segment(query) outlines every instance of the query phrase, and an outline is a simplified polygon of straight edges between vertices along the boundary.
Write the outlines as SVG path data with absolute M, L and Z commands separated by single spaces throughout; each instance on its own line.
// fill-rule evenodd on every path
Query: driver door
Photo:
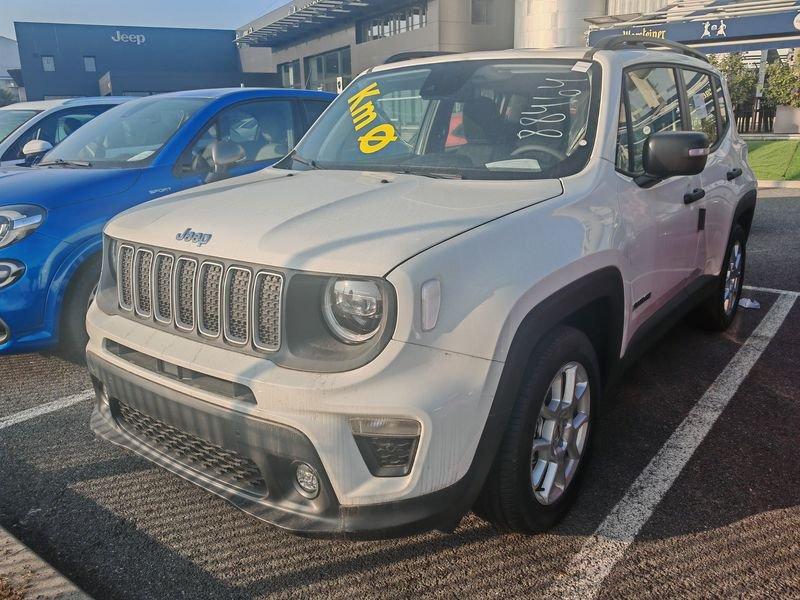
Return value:
M 272 164 L 287 154 L 297 141 L 298 121 L 293 101 L 286 99 L 268 99 L 237 104 L 223 109 L 208 123 L 187 148 L 176 166 L 176 174 L 179 180 L 179 190 L 203 184 L 214 170 L 211 150 L 214 142 L 228 142 L 239 145 L 243 152 L 243 158 L 226 170 L 226 177 L 235 177 L 259 170 Z
M 631 334 L 652 315 L 680 293 L 698 274 L 698 256 L 699 238 L 697 206 L 684 201 L 685 195 L 701 187 L 700 176 L 672 177 L 651 185 L 636 179 L 644 173 L 642 166 L 642 151 L 648 137 L 657 132 L 683 130 L 685 125 L 684 106 L 676 70 L 672 67 L 655 65 L 630 68 L 623 74 L 623 100 L 620 112 L 617 160 L 618 184 L 621 212 L 627 234 L 626 250 L 630 267 Z

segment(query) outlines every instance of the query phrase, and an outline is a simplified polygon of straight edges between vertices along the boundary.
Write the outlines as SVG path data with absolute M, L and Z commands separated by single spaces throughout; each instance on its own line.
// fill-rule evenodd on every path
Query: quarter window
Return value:
M 708 74 L 696 71 L 682 70 L 682 75 L 685 83 L 690 114 L 692 130 L 705 133 L 709 136 L 710 146 L 714 146 L 719 138 L 719 133 L 717 127 L 716 102 L 711 80 Z
M 720 115 L 720 121 L 723 132 L 727 130 L 729 123 L 729 119 L 725 96 L 721 80 L 715 75 L 713 79 L 716 90 L 716 95 L 718 100 L 718 104 Z
M 652 134 L 665 131 L 676 131 L 682 129 L 682 120 L 679 89 L 677 83 L 674 69 L 665 67 L 647 67 L 628 71 L 624 77 L 624 92 L 627 96 L 629 105 L 628 124 L 624 138 L 618 142 L 626 146 L 630 155 L 628 162 L 630 173 L 642 173 L 642 153 L 645 141 Z M 618 154 L 617 164 L 621 160 Z

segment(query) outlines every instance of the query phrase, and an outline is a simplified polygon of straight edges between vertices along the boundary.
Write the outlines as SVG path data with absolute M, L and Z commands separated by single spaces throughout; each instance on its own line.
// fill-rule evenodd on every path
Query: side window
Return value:
M 628 147 L 631 155 L 630 170 L 634 173 L 642 173 L 642 153 L 645 141 L 652 134 L 664 131 L 676 131 L 682 129 L 682 118 L 679 97 L 679 91 L 674 69 L 666 67 L 646 67 L 628 71 L 624 78 L 624 87 L 630 107 L 630 133 L 631 137 L 628 141 Z
M 265 100 L 241 104 L 229 107 L 220 112 L 201 134 L 181 160 L 179 169 L 183 173 L 199 173 L 210 172 L 213 168 L 211 156 L 212 144 L 218 141 L 232 142 L 241 146 L 244 152 L 244 158 L 237 164 L 244 165 L 277 160 L 287 154 L 297 141 L 295 131 L 292 105 L 290 100 Z
M 719 140 L 719 133 L 717 129 L 717 121 L 715 97 L 710 76 L 706 73 L 681 69 L 682 74 L 686 88 L 692 128 L 695 131 L 707 133 L 712 148 Z
M 720 114 L 720 121 L 722 128 L 722 132 L 727 131 L 729 124 L 729 117 L 722 83 L 720 78 L 714 75 L 713 77 Z
M 16 160 L 24 158 L 23 148 L 30 140 L 45 140 L 55 146 L 79 128 L 110 108 L 109 106 L 89 106 L 60 111 L 44 118 L 23 134 L 3 155 L 2 160 Z
M 304 107 L 308 127 L 310 127 L 319 117 L 329 104 L 328 102 L 320 101 L 303 101 L 302 103 Z

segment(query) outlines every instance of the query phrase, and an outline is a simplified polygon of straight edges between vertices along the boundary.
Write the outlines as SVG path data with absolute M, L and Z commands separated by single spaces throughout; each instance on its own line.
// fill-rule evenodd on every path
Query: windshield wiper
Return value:
M 59 158 L 53 161 L 42 162 L 37 166 L 58 166 L 79 167 L 88 168 L 92 167 L 92 163 L 87 161 L 73 160 L 67 160 Z
M 446 179 L 459 180 L 464 178 L 462 174 L 456 173 L 441 173 L 426 171 L 420 171 L 405 169 L 404 170 L 392 171 L 399 174 L 416 175 L 436 179 Z
M 301 156 L 295 152 L 291 155 L 291 159 L 300 163 L 313 169 L 323 169 L 312 159 L 307 159 Z

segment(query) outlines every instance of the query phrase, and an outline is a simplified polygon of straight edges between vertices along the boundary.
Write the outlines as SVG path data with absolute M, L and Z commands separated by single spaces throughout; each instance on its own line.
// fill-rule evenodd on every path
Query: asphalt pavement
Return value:
M 800 597 L 800 298 L 800 198 L 769 197 L 760 201 L 748 249 L 747 285 L 796 293 L 749 290 L 744 294 L 762 303 L 759 310 L 742 310 L 728 333 L 710 334 L 682 322 L 628 371 L 618 393 L 600 412 L 593 454 L 577 504 L 556 530 L 537 536 L 503 535 L 470 514 L 454 534 L 430 533 L 401 540 L 357 542 L 304 539 L 287 534 L 243 514 L 221 500 L 123 450 L 95 438 L 88 427 L 91 403 L 83 393 L 91 387 L 85 370 L 56 357 L 38 354 L 0 358 L 0 523 L 91 595 L 104 599 L 162 598 L 361 597 L 650 597 Z

